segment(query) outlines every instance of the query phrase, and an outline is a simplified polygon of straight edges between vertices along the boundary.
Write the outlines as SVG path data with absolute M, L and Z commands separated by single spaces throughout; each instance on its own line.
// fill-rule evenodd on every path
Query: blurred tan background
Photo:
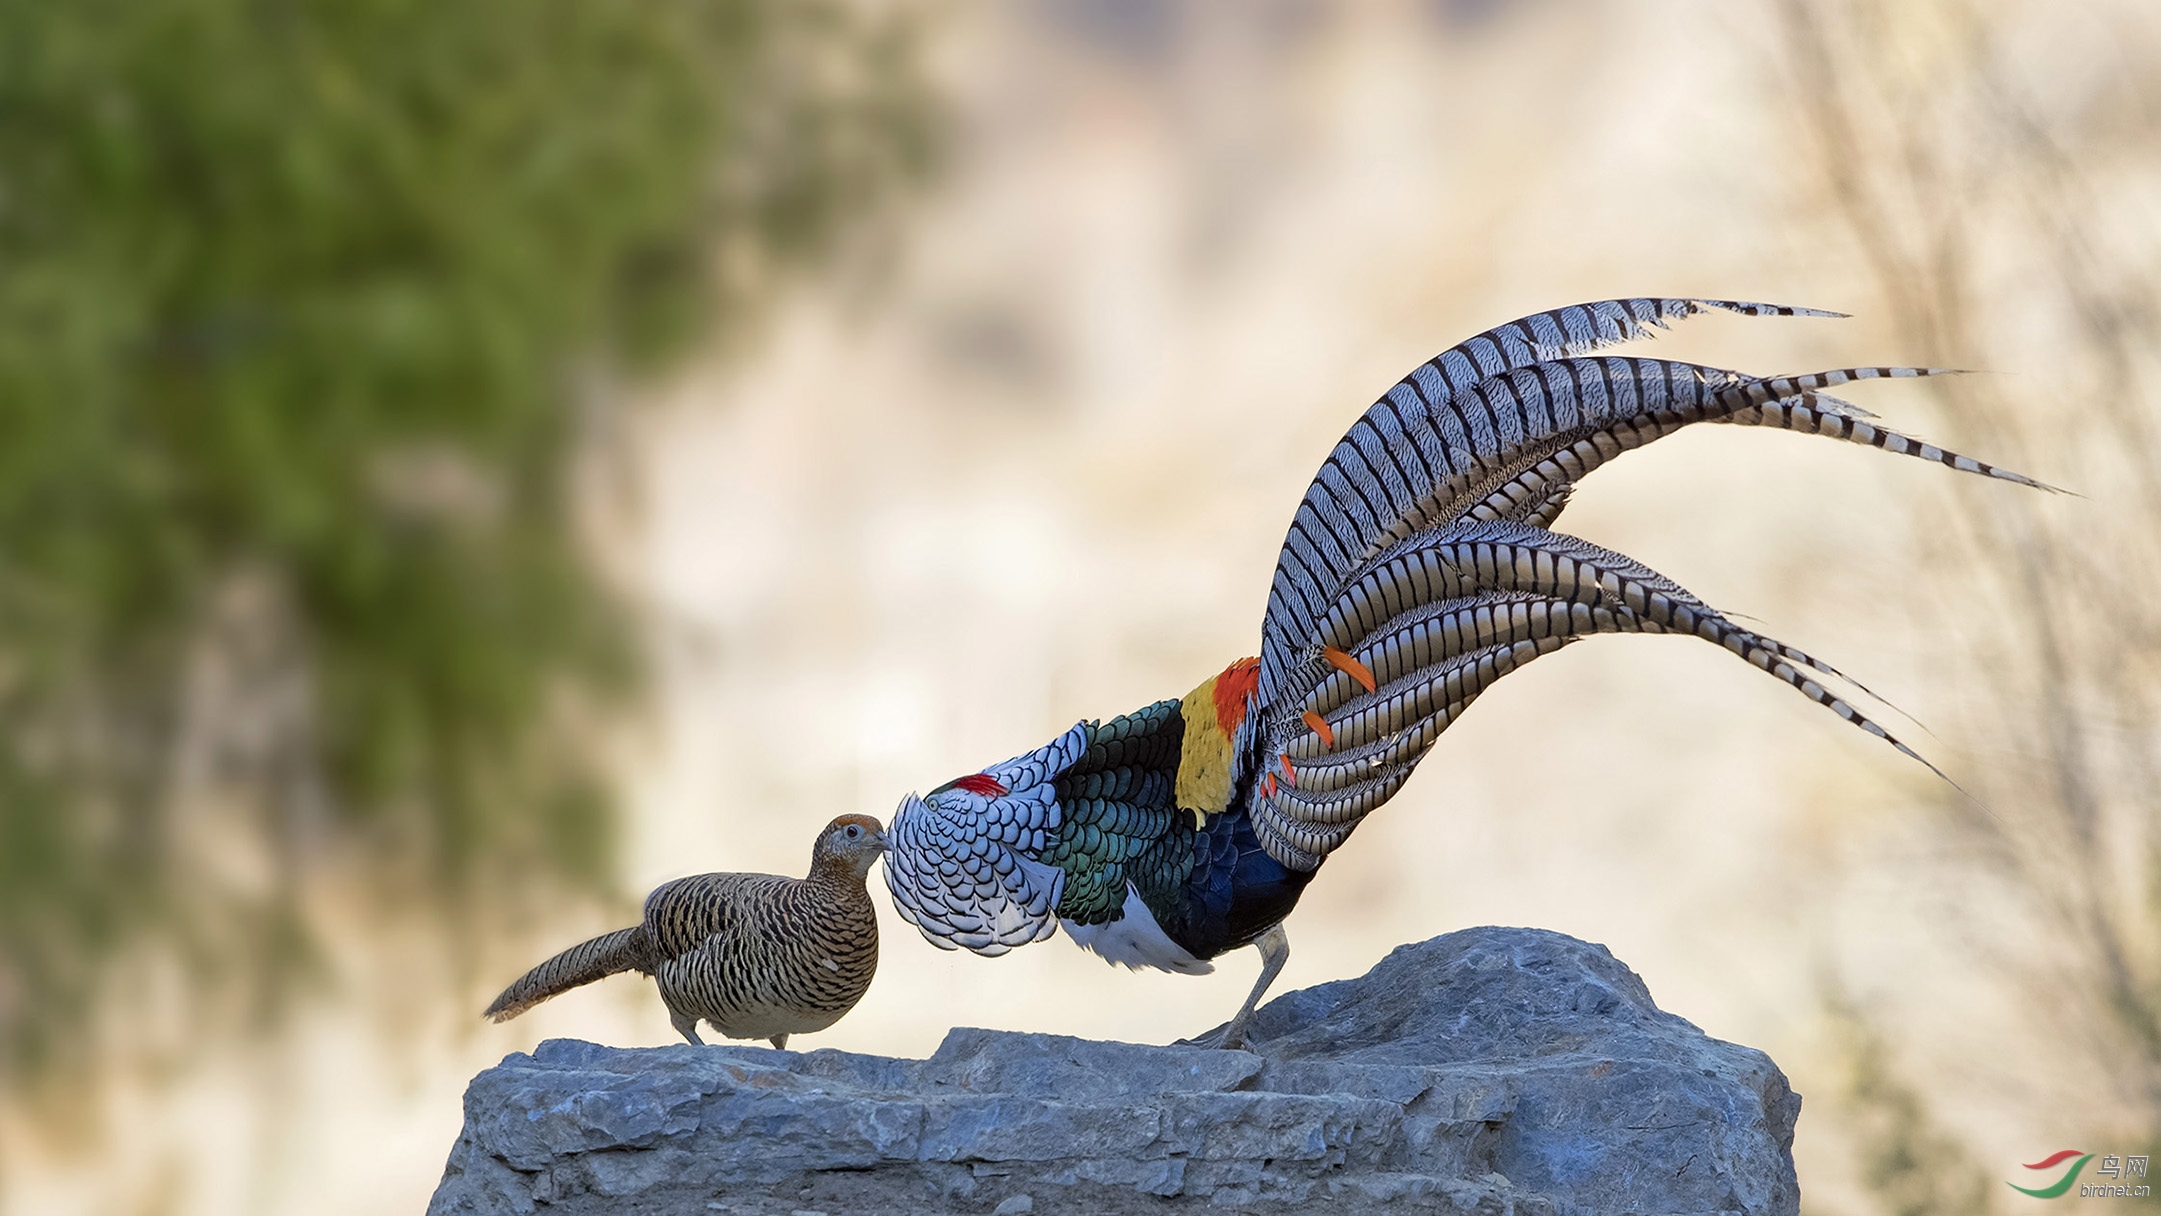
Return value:
M 554 1035 L 641 1046 L 676 1040 L 648 983 L 621 976 L 495 1028 L 475 1011 L 531 961 L 628 918 L 652 884 L 708 868 L 801 872 L 816 827 L 1038 745 L 1069 725 L 1177 694 L 1256 645 L 1258 616 L 1289 511 L 1334 437 L 1410 366 L 1479 328 L 1562 303 L 1632 294 L 1711 295 L 1845 310 L 1849 321 L 1698 318 L 1656 343 L 1657 353 L 1759 372 L 1908 361 L 1986 370 L 1954 381 L 1862 387 L 1850 395 L 1897 426 L 2077 491 L 2052 498 L 1812 438 L 1705 426 L 1593 477 L 1561 522 L 1849 670 L 1928 727 L 1900 731 L 1977 797 L 1969 800 L 1718 649 L 1681 639 L 1602 638 L 1502 681 L 1323 871 L 1294 917 L 1281 991 L 1360 973 L 1395 945 L 1478 923 L 1538 925 L 1607 944 L 1666 1008 L 1778 1059 L 1806 1100 L 1795 1150 L 1810 1213 L 2015 1211 L 2005 1180 L 2058 1147 L 2141 1154 L 2161 1136 L 2161 992 L 2154 792 L 2161 762 L 2161 436 L 2155 271 L 2161 268 L 2161 14 L 2145 3 L 1619 3 L 1489 0 L 1353 5 L 1039 2 L 854 9 L 679 69 L 796 86 L 728 92 L 733 118 L 685 138 L 725 149 L 710 182 L 828 155 L 819 188 L 687 209 L 677 258 L 720 287 L 665 359 L 586 358 L 636 343 L 604 328 L 548 330 L 533 398 L 556 413 L 564 535 L 612 604 L 637 683 L 563 666 L 605 696 L 512 681 L 531 745 L 481 753 L 471 848 L 500 862 L 447 863 L 362 803 L 426 808 L 433 786 L 374 787 L 340 777 L 307 627 L 284 662 L 250 660 L 246 579 L 175 597 L 186 655 L 146 791 L 132 794 L 185 845 L 160 856 L 173 888 L 279 912 L 72 938 L 25 896 L 0 974 L 0 1018 L 30 1025 L 40 933 L 96 961 L 80 1014 L 0 1077 L 0 1211 L 12 1213 L 369 1213 L 419 1210 L 442 1169 L 472 1072 Z M 1227 1017 L 1258 967 L 1244 951 L 1204 979 L 1118 971 L 1058 940 L 993 960 L 936 951 L 888 914 L 880 979 L 849 1019 L 799 1046 L 923 1056 L 956 1024 L 1166 1042 Z M 588 750 L 613 807 L 527 840 L 522 777 L 564 739 Z M 390 500 L 466 501 L 475 431 L 434 436 L 424 415 L 398 434 Z M 233 703 L 263 714 L 243 780 L 190 755 L 231 750 Z M 292 829 L 299 797 L 330 806 Z

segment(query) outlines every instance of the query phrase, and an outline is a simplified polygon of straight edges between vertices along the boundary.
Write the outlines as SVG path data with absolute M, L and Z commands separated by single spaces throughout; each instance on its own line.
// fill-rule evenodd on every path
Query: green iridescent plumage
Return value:
M 1088 926 L 1113 920 L 1124 901 L 1129 881 L 1145 902 L 1156 905 L 1186 882 L 1193 864 L 1190 815 L 1176 807 L 1173 792 L 1184 728 L 1179 699 L 1168 699 L 1116 719 L 1086 724 L 1090 741 L 1086 753 L 1055 780 L 1064 819 L 1040 860 L 1061 868 L 1067 877 L 1056 915 Z

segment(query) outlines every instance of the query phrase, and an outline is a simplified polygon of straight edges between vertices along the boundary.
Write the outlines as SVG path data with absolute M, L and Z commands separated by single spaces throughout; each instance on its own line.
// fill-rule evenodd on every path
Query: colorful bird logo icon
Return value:
M 2060 1178 L 2052 1184 L 2041 1188 L 2030 1188 L 2019 1186 L 2015 1183 L 2008 1183 L 2013 1189 L 2037 1198 L 2052 1199 L 2063 1195 L 2072 1185 L 2083 1168 L 2091 1159 L 2093 1155 L 2076 1149 L 2065 1149 L 2052 1154 L 2039 1162 L 2025 1165 L 2027 1170 L 2044 1170 L 2052 1168 L 2070 1158 L 2077 1158 Z

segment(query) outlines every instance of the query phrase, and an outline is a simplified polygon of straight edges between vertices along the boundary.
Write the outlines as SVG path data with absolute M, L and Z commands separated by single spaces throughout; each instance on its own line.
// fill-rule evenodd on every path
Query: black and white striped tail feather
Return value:
M 1528 525 L 1500 522 L 1491 528 L 1468 522 L 1403 542 L 1379 556 L 1341 592 L 1331 613 L 1316 626 L 1315 646 L 1350 651 L 1357 647 L 1389 649 L 1382 666 L 1393 670 L 1395 638 L 1375 639 L 1382 631 L 1415 632 L 1421 645 L 1431 625 L 1443 627 L 1435 635 L 1448 650 L 1430 656 L 1435 662 L 1460 645 L 1484 644 L 1490 613 L 1499 609 L 1525 613 L 1524 601 L 1548 598 L 1595 608 L 1641 595 L 1651 607 L 1668 604 L 1703 613 L 1711 610 L 1671 580 L 1626 557 L 1576 538 Z M 1348 690 L 1355 683 L 1315 658 L 1303 668 L 1311 682 L 1333 676 L 1332 687 Z M 1797 651 L 1788 657 L 1860 687 L 1857 680 Z M 1309 702 L 1271 709 L 1275 720 L 1286 721 L 1302 711 L 1327 709 Z M 1475 641 L 1462 628 L 1468 624 L 1481 630 Z M 1415 666 L 1424 666 L 1427 652 L 1421 652 Z
M 1347 726 L 1368 708 L 1387 711 L 1387 720 L 1411 719 L 1348 750 L 1340 746 L 1294 764 L 1295 783 L 1279 783 L 1265 796 L 1255 822 L 1267 825 L 1261 836 L 1284 850 L 1286 863 L 1311 869 L 1350 834 L 1362 818 L 1390 798 L 1450 724 L 1491 684 L 1526 662 L 1580 640 L 1580 635 L 1516 641 L 1455 658 L 1403 686 L 1388 687 L 1350 701 L 1339 711 Z M 1941 770 L 1784 658 L 1796 649 L 1746 631 L 1730 630 L 1720 639 L 1727 648 L 1919 762 L 1947 781 Z M 1653 623 L 1617 616 L 1613 626 L 1598 632 L 1667 632 Z
M 1861 380 L 1946 375 L 1944 368 L 1848 367 L 1801 375 L 1758 378 L 1696 365 L 1606 357 L 1534 365 L 1474 386 L 1462 402 L 1482 404 L 1486 423 L 1472 445 L 1482 447 L 1537 434 L 1539 445 L 1510 459 L 1479 456 L 1459 442 L 1438 455 L 1423 451 L 1414 433 L 1401 430 L 1376 483 L 1357 483 L 1344 461 L 1331 457 L 1295 518 L 1278 564 L 1264 628 L 1262 694 L 1272 702 L 1302 625 L 1311 621 L 1326 587 L 1339 586 L 1356 564 L 1349 549 L 1363 542 L 1364 556 L 1420 527 L 1460 518 L 1526 520 L 1546 527 L 1558 514 L 1575 482 L 1615 456 L 1700 420 L 1764 425 L 1833 437 L 1945 464 L 1953 469 L 2043 489 L 2044 483 L 1901 434 L 1871 422 L 1868 414 L 1819 390 Z M 1356 519 L 1329 506 L 1355 495 L 1362 516 L 1376 520 L 1384 509 L 1397 513 L 1393 522 L 1355 540 Z M 1426 498 L 1404 505 L 1415 484 L 1425 484 L 1436 464 L 1459 469 L 1444 481 L 1432 481 Z M 1382 462 L 1362 454 L 1363 468 L 1370 471 Z M 1576 425 L 1555 426 L 1565 416 Z
M 1440 684 L 1457 678 L 1461 670 L 1518 645 L 1540 646 L 1539 653 L 1592 634 L 1690 632 L 1722 644 L 1736 637 L 1745 639 L 1749 652 L 1760 648 L 1777 660 L 1841 680 L 1875 700 L 1883 701 L 1858 681 L 1808 653 L 1734 624 L 1702 605 L 1676 608 L 1664 621 L 1615 605 L 1517 591 L 1492 593 L 1433 606 L 1395 622 L 1382 634 L 1369 638 L 1353 653 L 1375 677 L 1380 689 L 1369 695 L 1358 682 L 1332 672 L 1305 697 L 1301 712 L 1312 712 L 1331 726 L 1330 739 L 1297 728 L 1279 733 L 1281 753 L 1296 761 L 1363 761 L 1372 757 L 1367 745 L 1400 732 L 1402 721 L 1426 713 L 1435 695 L 1454 692 Z
M 1340 462 L 1393 450 L 1407 438 L 1417 440 L 1421 413 L 1432 414 L 1462 390 L 1489 378 L 1542 361 L 1582 356 L 1619 343 L 1650 336 L 1673 320 L 1713 310 L 1751 316 L 1840 317 L 1841 313 L 1763 303 L 1697 298 L 1630 298 L 1578 304 L 1511 321 L 1461 342 L 1422 364 L 1376 402 L 1347 430 L 1305 495 L 1291 527 L 1294 537 L 1304 526 L 1321 527 L 1339 495 L 1358 486 L 1328 484 L 1330 470 Z M 1352 532 L 1371 538 L 1423 495 L 1399 469 L 1398 489 L 1409 493 L 1391 503 L 1387 518 L 1369 498 Z M 1305 610 L 1313 610 L 1311 587 L 1285 582 L 1280 564 L 1277 585 L 1271 589 L 1268 617 L 1275 620 L 1286 597 L 1306 599 Z M 1272 677 L 1264 670 L 1262 689 L 1267 692 Z M 1362 554 L 1363 545 L 1349 550 L 1352 558 Z M 1405 432 L 1406 410 L 1413 425 Z
M 1794 376 L 1751 378 L 1717 369 L 1658 361 L 1605 359 L 1603 365 L 1623 364 L 1642 389 L 1654 388 L 1647 373 L 1661 369 L 1669 386 L 1677 368 L 1703 378 L 1734 377 L 1707 399 L 1694 393 L 1676 395 L 1630 417 L 1590 421 L 1543 437 L 1544 444 L 1501 465 L 1459 475 L 1435 494 L 1443 505 L 1476 500 L 1453 515 L 1434 517 L 1424 503 L 1416 506 L 1387 533 L 1371 539 L 1375 548 L 1422 528 L 1459 518 L 1521 520 L 1548 527 L 1574 484 L 1611 459 L 1699 421 L 1765 426 L 1822 435 L 1943 464 L 1956 470 L 2054 492 L 2055 488 L 2035 479 L 1929 444 L 1876 423 L 1874 413 L 1821 391 L 1824 387 L 1877 378 L 1911 378 L 1959 374 L 1946 368 L 1848 367 Z M 1578 366 L 1570 380 L 1579 386 L 1589 382 Z M 1646 390 L 1639 395 L 1648 404 L 1660 395 Z M 1621 378 L 1608 376 L 1609 387 Z
M 1317 473 L 1295 517 L 1285 552 L 1300 559 L 1306 575 L 1336 573 L 1374 549 L 1421 527 L 1455 519 L 1457 500 L 1476 495 L 1473 487 L 1538 458 L 1547 449 L 1608 430 L 1627 447 L 1657 436 L 1627 436 L 1629 420 L 1672 413 L 1679 424 L 1718 414 L 1715 390 L 1747 381 L 1738 373 L 1669 361 L 1564 355 L 1510 365 L 1469 383 L 1439 382 L 1422 388 L 1415 372 L 1353 425 Z
M 1584 355 L 1622 343 L 1654 336 L 1672 321 L 1714 310 L 1749 316 L 1843 318 L 1846 313 L 1754 302 L 1681 297 L 1659 298 L 1608 299 L 1563 307 L 1510 321 L 1459 343 L 1424 363 L 1411 376 L 1424 372 L 1438 377 L 1447 388 L 1458 391 L 1472 383 L 1532 363 Z
M 1255 821 L 1266 824 L 1261 836 L 1288 854 L 1287 863 L 1311 868 L 1350 835 L 1360 821 L 1395 793 L 1439 737 L 1487 687 L 1521 665 L 1597 632 L 1676 632 L 1625 611 L 1599 614 L 1598 626 L 1577 635 L 1518 639 L 1451 658 L 1368 694 L 1352 696 L 1332 715 L 1337 744 L 1330 748 L 1296 747 L 1287 750 L 1296 776 L 1265 793 Z M 1945 773 L 1808 674 L 1820 664 L 1796 648 L 1704 616 L 1693 633 L 1714 641 L 1831 710 L 1845 721 L 1879 738 L 1957 788 Z M 1568 605 L 1579 620 L 1588 615 L 1581 605 Z
M 1330 754 L 1325 761 L 1297 764 L 1295 784 L 1279 783 L 1263 798 L 1264 812 L 1254 817 L 1263 839 L 1289 846 L 1294 858 L 1286 863 L 1312 868 L 1355 829 L 1360 821 L 1395 793 L 1444 730 L 1493 682 L 1534 658 L 1567 645 L 1575 639 L 1549 638 L 1490 648 L 1451 662 L 1448 676 L 1429 680 L 1427 688 L 1397 690 L 1390 698 L 1401 701 L 1410 692 L 1431 692 L 1430 707 L 1422 716 L 1359 747 L 1355 755 Z
M 1941 464 L 1958 471 L 2052 492 L 2062 491 L 2039 480 L 1925 442 L 1880 424 L 1874 413 L 1822 390 L 1868 380 L 1936 377 L 1965 374 L 1955 369 L 1892 366 L 1844 367 L 1797 375 L 1754 377 L 1691 365 L 1670 365 L 1689 368 L 1699 375 L 1733 377 L 1708 403 L 1687 394 L 1672 403 L 1670 409 L 1649 411 L 1614 428 L 1616 451 L 1596 453 L 1599 463 L 1698 421 L 1764 426 L 1829 437 Z M 1571 455 L 1582 461 L 1583 453 L 1572 444 Z
M 1500 677 L 1540 655 L 1550 653 L 1593 632 L 1618 632 L 1611 625 L 1602 630 L 1586 629 L 1581 635 L 1555 634 L 1539 637 L 1512 637 L 1433 664 L 1365 694 L 1362 689 L 1326 717 L 1335 733 L 1332 745 L 1311 735 L 1293 742 L 1282 752 L 1293 761 L 1298 796 L 1306 798 L 1343 789 L 1377 775 L 1377 770 L 1413 764 L 1431 739 L 1418 728 L 1437 721 L 1432 734 Z
M 1444 645 L 1464 636 L 1463 646 L 1490 644 L 1491 610 L 1509 604 L 1519 616 L 1541 597 L 1594 609 L 1640 594 L 1652 609 L 1679 604 L 1679 611 L 1713 611 L 1683 586 L 1632 559 L 1571 536 L 1521 524 L 1544 546 L 1493 546 L 1470 540 L 1453 544 L 1414 544 L 1367 571 L 1338 598 L 1338 607 L 1320 627 L 1320 644 L 1343 650 L 1356 646 L 1387 646 L 1387 641 L 1373 641 L 1385 612 L 1389 631 L 1423 630 L 1433 618 L 1444 618 Z M 1784 657 L 1845 681 L 1872 699 L 1897 709 L 1858 679 L 1795 648 L 1788 648 Z M 1313 665 L 1312 673 L 1336 677 L 1331 686 L 1343 692 L 1358 686 L 1326 665 Z M 1621 562 L 1624 572 L 1599 572 L 1590 562 Z M 1483 570 L 1479 582 L 1468 578 L 1464 570 Z M 1533 612 L 1531 637 L 1543 637 Z M 1298 711 L 1318 711 L 1319 706 L 1307 701 Z M 1587 631 L 1579 619 L 1577 633 Z
M 1814 433 L 1936 463 L 1960 471 L 2053 493 L 2065 493 L 2058 487 L 2002 467 L 1983 462 L 1881 425 L 1872 415 L 1840 399 L 1812 389 L 1804 389 L 1741 409 L 1718 421 L 1737 426 L 1763 425 L 1804 433 Z M 1933 375 L 1954 374 L 1930 368 L 1918 374 Z
M 1281 678 L 1280 643 L 1291 639 L 1353 565 L 1382 546 L 1420 528 L 1462 517 L 1535 519 L 1549 524 L 1565 503 L 1565 489 L 1609 459 L 1696 421 L 1723 421 L 1743 410 L 1746 422 L 1826 434 L 1947 463 L 1956 469 L 2028 484 L 2030 480 L 1872 425 L 1843 403 L 1809 405 L 1803 395 L 1854 380 L 1941 374 L 1940 369 L 1860 367 L 1769 379 L 1671 361 L 1603 357 L 1562 359 L 1521 367 L 1476 383 L 1437 406 L 1421 400 L 1408 412 L 1382 400 L 1329 456 L 1296 513 L 1281 554 L 1264 623 L 1262 694 L 1268 698 Z
M 1783 659 L 1850 684 L 1872 699 L 1884 700 L 1853 677 L 1803 651 L 1739 627 L 1671 579 L 1630 558 L 1577 538 L 1523 525 L 1466 523 L 1396 547 L 1339 597 L 1337 608 L 1321 625 L 1321 644 L 1357 654 L 1380 681 L 1504 639 L 1608 631 L 1601 610 L 1620 611 L 1660 631 L 1692 631 L 1692 621 L 1700 616 L 1749 635 Z M 1274 715 L 1277 722 L 1308 709 L 1326 715 L 1335 705 L 1323 699 L 1331 688 L 1342 698 L 1360 685 L 1322 663 L 1307 668 L 1323 679 L 1295 710 Z M 1574 616 L 1554 618 L 1550 611 L 1566 604 Z
M 1331 667 L 1314 679 L 1298 707 L 1330 725 L 1328 741 L 1287 714 L 1274 715 L 1271 738 L 1294 774 L 1262 795 L 1255 815 L 1263 836 L 1288 864 L 1314 866 L 1369 812 L 1392 795 L 1441 733 L 1492 682 L 1530 660 L 1597 632 L 1688 633 L 1716 642 L 1950 781 L 1932 764 L 1815 677 L 1825 675 L 1868 690 L 1809 653 L 1734 623 L 1663 576 L 1625 557 L 1571 537 L 1505 524 L 1465 527 L 1472 536 L 1441 543 L 1427 536 L 1368 577 L 1366 596 L 1347 596 L 1330 622 L 1329 639 L 1363 663 L 1378 684 L 1374 691 Z M 1446 598 L 1421 602 L 1383 593 L 1415 589 Z

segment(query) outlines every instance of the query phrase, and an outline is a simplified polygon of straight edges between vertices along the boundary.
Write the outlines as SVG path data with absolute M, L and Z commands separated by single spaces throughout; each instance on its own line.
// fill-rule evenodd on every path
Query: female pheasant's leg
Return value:
M 1290 958 L 1290 937 L 1284 934 L 1284 924 L 1277 922 L 1253 941 L 1253 947 L 1260 951 L 1260 978 L 1253 982 L 1253 989 L 1223 1032 L 1223 1037 L 1211 1043 L 1206 1038 L 1198 1042 L 1204 1048 L 1220 1048 L 1228 1053 L 1245 1048 L 1245 1028 L 1253 1019 L 1253 1011 Z
M 770 1041 L 775 1049 L 780 1050 L 785 1050 L 785 1044 L 789 1036 L 785 1033 L 777 1035 L 771 1036 Z
M 670 1009 L 671 1024 L 691 1045 L 705 1046 L 697 1030 L 698 1017 Z

